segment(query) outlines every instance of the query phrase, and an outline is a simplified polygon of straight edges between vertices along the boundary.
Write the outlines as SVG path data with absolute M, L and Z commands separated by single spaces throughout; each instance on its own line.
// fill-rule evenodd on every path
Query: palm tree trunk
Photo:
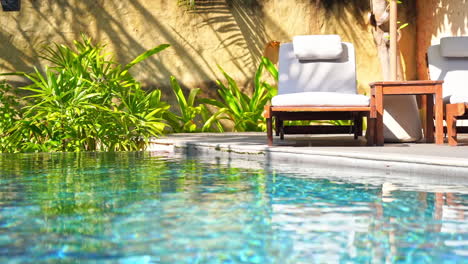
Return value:
M 371 19 L 371 23 L 373 27 L 372 34 L 373 32 L 374 41 L 376 45 L 381 65 L 383 78 L 385 82 L 390 80 L 390 66 L 389 33 L 389 27 L 388 23 L 389 21 L 390 15 L 387 8 L 387 0 L 371 0 L 371 13 L 372 11 Z
M 385 96 L 384 133 L 385 140 L 388 142 L 406 142 L 417 141 L 422 137 L 421 132 L 421 124 L 416 103 L 415 96 L 389 96 Z M 396 78 L 392 74 L 390 62 L 389 24 L 390 16 L 387 0 L 371 0 L 371 24 L 374 26 L 372 31 L 381 65 L 382 73 L 384 81 L 390 81 L 403 80 L 403 74 L 398 52 L 396 52 L 397 56 L 397 61 Z

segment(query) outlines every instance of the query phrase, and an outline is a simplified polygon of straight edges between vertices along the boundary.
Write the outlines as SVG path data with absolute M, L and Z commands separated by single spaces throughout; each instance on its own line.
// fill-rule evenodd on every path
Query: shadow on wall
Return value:
M 233 63 L 236 69 L 243 76 L 236 76 L 242 78 L 246 83 L 242 86 L 248 86 L 252 79 L 257 66 L 259 65 L 263 50 L 268 41 L 271 39 L 266 32 L 264 21 L 264 15 L 262 7 L 257 0 L 197 0 L 195 9 L 190 11 L 191 15 L 200 17 L 202 22 L 195 26 L 200 30 L 207 28 L 214 32 L 217 43 L 215 50 L 223 49 L 229 56 L 229 63 Z M 223 67 L 223 61 L 209 62 L 204 58 L 200 56 L 206 66 L 211 72 L 212 76 L 220 75 L 216 63 Z M 186 39 L 183 41 L 198 55 L 200 55 L 199 51 Z M 182 37 L 178 30 L 174 29 L 177 34 Z
M 417 0 L 416 4 L 418 16 L 417 20 L 418 34 L 417 38 L 418 48 L 418 53 L 417 57 L 418 65 L 418 78 L 423 79 L 429 79 L 426 59 L 426 54 L 429 47 L 434 41 L 434 44 L 438 44 L 438 39 L 445 36 L 464 36 L 468 35 L 468 12 L 467 8 L 468 2 L 467 0 Z
M 365 94 L 369 92 L 369 88 L 368 83 L 382 79 L 382 74 L 380 61 L 378 55 L 376 46 L 374 42 L 366 14 L 370 12 L 369 0 L 321 0 L 321 4 L 324 14 L 320 16 L 329 18 L 324 21 L 319 21 L 321 24 L 321 32 L 328 34 L 337 34 L 341 36 L 343 41 L 352 42 L 356 50 L 356 59 L 357 75 L 359 83 L 358 88 L 360 93 Z
M 439 18 L 439 22 L 434 29 L 433 36 L 436 36 L 437 31 L 442 32 L 450 32 L 454 36 L 468 35 L 468 9 L 467 11 L 468 0 L 436 0 L 437 5 L 434 10 L 433 17 Z M 447 24 L 443 23 L 445 19 L 450 22 Z
M 173 47 L 133 68 L 133 73 L 145 86 L 162 88 L 169 87 L 169 76 L 174 75 L 183 83 L 194 85 L 212 84 L 214 79 L 220 74 L 216 64 L 230 63 L 235 65 L 230 68 L 241 73 L 234 77 L 248 83 L 252 78 L 261 57 L 264 45 L 270 40 L 266 33 L 262 19 L 263 15 L 262 7 L 257 0 L 198 0 L 196 9 L 188 12 L 181 7 L 176 6 L 176 1 L 159 0 L 155 2 L 142 0 L 128 1 L 85 1 L 55 0 L 31 1 L 24 3 L 22 12 L 10 15 L 8 29 L 0 31 L 0 49 L 7 52 L 0 53 L 0 68 L 3 72 L 22 71 L 31 72 L 35 66 L 44 70 L 45 62 L 39 59 L 41 47 L 54 41 L 61 44 L 72 45 L 74 39 L 79 39 L 80 32 L 90 36 L 96 41 L 107 43 L 110 49 L 115 51 L 116 61 L 127 63 L 148 49 L 163 43 L 168 43 Z M 196 43 L 199 39 L 187 33 L 187 29 L 181 30 L 191 18 L 201 21 L 193 26 L 204 32 L 212 30 L 215 51 L 229 53 L 218 61 L 206 56 L 206 51 Z M 163 12 L 180 12 L 176 14 L 167 15 Z M 164 18 L 175 17 L 170 23 Z M 215 91 L 204 90 L 210 93 L 215 93 Z
M 350 30 L 350 25 L 358 23 L 362 29 L 367 27 L 365 18 L 362 14 L 370 11 L 369 2 L 368 0 L 350 0 L 346 1 L 340 0 L 322 0 L 321 2 L 326 13 L 326 17 L 333 17 L 333 23 L 327 23 L 325 26 L 328 34 L 340 34 L 342 38 L 352 42 L 356 46 L 366 46 L 362 42 L 365 38 L 359 35 L 361 33 L 354 30 Z M 354 16 L 349 16 L 350 13 Z
M 363 14 L 368 11 L 370 10 L 369 1 L 367 0 L 314 0 L 320 2 L 326 11 L 327 12 L 331 12 L 335 8 L 339 8 L 339 13 L 343 14 L 344 10 L 349 10 L 354 14 Z M 354 23 L 358 22 L 358 23 L 363 26 L 367 23 L 366 22 L 363 17 L 358 17 Z
M 177 4 L 176 0 L 140 0 L 126 1 L 92 0 L 23 0 L 22 12 L 7 15 L 1 12 L 2 21 L 7 21 L 6 25 L 0 33 L 0 71 L 32 71 L 33 67 L 44 68 L 46 63 L 39 59 L 40 47 L 53 41 L 69 45 L 83 33 L 89 35 L 93 40 L 108 44 L 108 50 L 115 52 L 115 60 L 124 64 L 129 62 L 144 51 L 162 43 L 169 43 L 172 47 L 132 68 L 132 73 L 146 87 L 163 89 L 166 99 L 171 102 L 174 98 L 170 89 L 169 76 L 174 75 L 180 82 L 183 87 L 200 87 L 204 92 L 203 96 L 215 98 L 217 94 L 214 82 L 217 78 L 224 79 L 216 65 L 222 66 L 238 83 L 242 87 L 250 86 L 266 44 L 273 40 L 290 41 L 291 34 L 340 34 L 347 41 L 353 42 L 358 49 L 358 67 L 365 75 L 374 76 L 377 71 L 365 72 L 370 68 L 367 60 L 375 60 L 375 47 L 368 32 L 364 14 L 369 8 L 368 0 L 320 0 L 316 18 L 320 25 L 319 30 L 309 30 L 307 25 L 299 30 L 292 31 L 284 19 L 294 15 L 294 11 L 310 8 L 317 8 L 317 0 L 292 0 L 286 4 L 277 0 L 197 0 L 195 9 L 187 10 Z M 302 17 L 291 21 L 296 28 L 311 21 L 301 21 Z M 315 12 L 303 12 L 303 14 L 311 14 Z

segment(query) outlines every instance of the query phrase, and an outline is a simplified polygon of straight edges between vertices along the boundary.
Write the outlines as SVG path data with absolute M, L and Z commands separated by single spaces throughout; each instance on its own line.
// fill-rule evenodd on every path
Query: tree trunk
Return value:
M 419 140 L 421 137 L 421 123 L 418 112 L 415 96 L 387 96 L 383 99 L 385 100 L 384 127 L 384 136 L 386 142 L 410 142 Z M 382 73 L 384 81 L 397 81 L 392 79 L 390 68 L 389 26 L 389 21 L 390 17 L 387 0 L 371 0 L 371 23 L 373 27 L 372 31 L 381 65 Z M 403 72 L 398 54 L 397 63 L 397 80 L 403 80 Z
M 381 63 L 383 79 L 385 81 L 390 81 L 390 61 L 389 38 L 389 27 L 388 23 L 390 17 L 387 6 L 387 0 L 372 0 L 372 7 L 371 23 L 373 27 L 372 31 L 374 39 L 377 49 L 379 58 Z

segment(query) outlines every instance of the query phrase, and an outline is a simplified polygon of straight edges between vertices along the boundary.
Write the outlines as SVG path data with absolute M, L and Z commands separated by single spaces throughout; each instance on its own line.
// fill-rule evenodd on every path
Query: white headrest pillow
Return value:
M 295 36 L 293 39 L 293 45 L 294 53 L 299 60 L 334 60 L 340 58 L 343 52 L 342 44 L 341 39 L 339 35 L 304 35 L 300 36 Z
M 445 37 L 440 39 L 441 55 L 444 57 L 468 57 L 468 36 L 463 36 L 465 37 Z

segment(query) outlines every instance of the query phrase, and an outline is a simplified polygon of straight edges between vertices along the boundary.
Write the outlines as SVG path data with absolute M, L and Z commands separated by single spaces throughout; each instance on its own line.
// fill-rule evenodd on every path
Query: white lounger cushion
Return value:
M 297 93 L 278 95 L 272 98 L 272 106 L 369 106 L 370 98 L 364 95 L 356 94 L 348 94 L 328 92 L 304 92 L 300 93 Z
M 468 93 L 463 93 L 465 94 L 455 94 L 451 96 L 450 97 L 450 102 L 451 104 L 462 103 L 468 103 Z M 467 89 L 468 91 L 468 86 Z
M 343 42 L 342 45 L 343 49 L 343 53 L 340 59 L 331 61 L 301 61 L 297 59 L 294 53 L 292 43 L 285 43 L 280 46 L 279 59 L 279 72 L 278 95 L 303 92 L 335 92 L 353 94 L 357 94 L 357 88 L 355 58 L 354 48 L 352 44 Z
M 445 37 L 440 39 L 441 55 L 444 57 L 468 57 L 468 37 Z
M 428 57 L 430 77 L 431 80 L 444 80 L 443 87 L 443 93 L 444 103 L 451 103 L 451 96 L 457 94 L 466 94 L 468 91 L 468 58 L 443 57 L 442 54 L 440 45 L 434 45 L 428 48 Z
M 343 51 L 341 39 L 339 35 L 308 35 L 304 36 L 295 36 L 293 39 L 293 47 L 295 56 L 300 60 L 331 60 L 338 59 L 341 55 Z

